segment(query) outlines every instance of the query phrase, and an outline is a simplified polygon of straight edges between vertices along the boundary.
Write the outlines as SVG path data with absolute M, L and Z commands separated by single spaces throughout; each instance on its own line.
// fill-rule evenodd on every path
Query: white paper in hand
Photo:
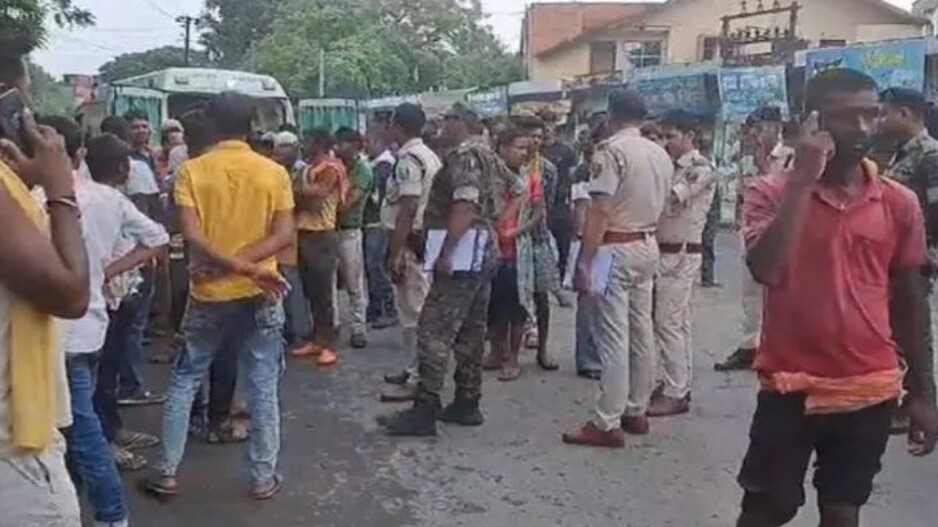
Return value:
M 452 255 L 452 271 L 457 272 L 476 272 L 481 271 L 488 242 L 489 231 L 484 229 L 469 229 L 459 241 Z M 447 230 L 428 230 L 427 236 L 424 271 L 432 272 L 440 255 L 447 234 Z

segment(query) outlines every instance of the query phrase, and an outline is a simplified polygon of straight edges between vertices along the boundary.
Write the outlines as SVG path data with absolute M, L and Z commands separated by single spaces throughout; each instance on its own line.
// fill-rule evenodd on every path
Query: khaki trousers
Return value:
M 664 396 L 681 399 L 690 393 L 693 374 L 693 354 L 692 341 L 693 319 L 693 295 L 696 281 L 702 265 L 702 255 L 683 252 L 676 254 L 661 254 L 655 293 L 655 331 L 660 358 L 657 362 Z
M 421 312 L 430 289 L 430 281 L 428 275 L 422 270 L 423 264 L 411 250 L 405 248 L 406 267 L 404 275 L 404 281 L 400 284 L 394 284 L 395 298 L 399 319 L 402 329 L 402 342 L 404 347 L 413 357 L 406 371 L 410 374 L 409 383 L 415 383 L 419 380 L 417 338 L 417 328 Z

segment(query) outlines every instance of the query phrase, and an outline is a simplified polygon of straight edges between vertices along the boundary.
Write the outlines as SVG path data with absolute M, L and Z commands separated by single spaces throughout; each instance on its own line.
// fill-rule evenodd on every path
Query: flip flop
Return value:
M 559 371 L 560 365 L 548 357 L 542 357 L 538 354 L 537 359 L 538 364 L 544 371 Z
M 130 451 L 118 448 L 114 454 L 114 459 L 119 471 L 124 472 L 134 472 L 144 469 L 148 464 L 147 460 L 143 457 Z
M 283 478 L 279 476 L 275 475 L 270 483 L 263 485 L 259 485 L 252 487 L 250 494 L 250 498 L 257 501 L 264 501 L 272 498 L 281 490 L 283 483 Z
M 483 371 L 500 371 L 503 367 L 503 362 L 501 358 L 497 358 L 494 354 L 490 353 L 486 358 L 483 363 Z
M 131 432 L 129 436 L 124 440 L 116 441 L 116 444 L 120 447 L 127 450 L 137 450 L 151 448 L 159 445 L 160 441 L 158 437 L 141 432 Z
M 499 382 L 511 382 L 517 380 L 521 375 L 521 367 L 506 367 L 502 369 L 501 373 L 498 377 Z
M 160 498 L 169 498 L 177 496 L 179 491 L 178 483 L 175 478 L 163 477 L 157 478 L 142 482 L 143 491 L 151 495 Z M 172 480 L 172 484 L 168 483 Z

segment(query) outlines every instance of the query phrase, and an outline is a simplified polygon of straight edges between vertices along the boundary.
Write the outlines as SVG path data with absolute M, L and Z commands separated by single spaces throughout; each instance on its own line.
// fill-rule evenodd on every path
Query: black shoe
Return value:
M 368 342 L 367 337 L 363 334 L 356 334 L 351 336 L 350 340 L 350 344 L 353 349 L 363 349 L 368 346 Z
M 384 316 L 378 317 L 375 320 L 371 321 L 371 325 L 372 329 L 378 330 L 390 328 L 399 325 L 397 317 Z
M 577 375 L 582 378 L 590 380 L 597 381 L 601 379 L 601 372 L 596 370 L 578 370 Z
M 385 419 L 378 418 L 378 423 L 385 427 L 388 435 L 393 436 L 422 437 L 433 437 L 437 435 L 437 428 L 436 421 L 440 413 L 439 398 L 423 395 L 412 408 L 395 414 Z
M 479 401 L 476 397 L 475 399 L 457 399 L 447 406 L 439 416 L 439 420 L 445 423 L 456 424 L 464 426 L 479 426 L 483 424 L 484 418 L 479 406 Z
M 749 348 L 739 348 L 723 362 L 714 365 L 714 370 L 719 372 L 738 371 L 751 370 L 754 362 L 756 350 Z
M 718 282 L 712 281 L 704 281 L 702 282 L 701 283 L 701 287 L 705 288 L 712 289 L 722 288 L 722 284 Z
M 389 384 L 401 386 L 406 384 L 410 378 L 410 374 L 406 371 L 395 374 L 386 374 L 384 377 L 385 382 Z

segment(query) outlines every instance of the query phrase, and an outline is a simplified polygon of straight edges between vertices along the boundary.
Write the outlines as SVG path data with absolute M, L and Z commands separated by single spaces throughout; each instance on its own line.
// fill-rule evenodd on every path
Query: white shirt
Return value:
M 413 229 L 421 231 L 423 224 L 423 216 L 429 200 L 429 195 L 436 175 L 442 168 L 442 163 L 437 155 L 425 144 L 421 138 L 414 138 L 406 142 L 398 151 L 393 174 L 386 183 L 385 203 L 381 211 L 381 221 L 384 227 L 391 230 L 395 229 L 399 208 L 399 201 L 401 197 L 418 197 L 418 204 Z
M 89 263 L 90 287 L 90 300 L 87 313 L 81 319 L 62 321 L 62 333 L 63 347 L 67 353 L 92 353 L 100 350 L 103 346 L 109 321 L 104 291 L 105 281 L 105 268 L 112 262 L 127 254 L 139 245 L 151 248 L 163 246 L 170 241 L 164 228 L 139 211 L 135 205 L 117 189 L 91 181 L 81 181 L 76 184 L 76 193 L 82 216 L 83 236 Z
M 127 196 L 159 194 L 160 191 L 156 181 L 155 174 L 145 162 L 130 158 L 130 173 L 127 182 L 120 188 Z

